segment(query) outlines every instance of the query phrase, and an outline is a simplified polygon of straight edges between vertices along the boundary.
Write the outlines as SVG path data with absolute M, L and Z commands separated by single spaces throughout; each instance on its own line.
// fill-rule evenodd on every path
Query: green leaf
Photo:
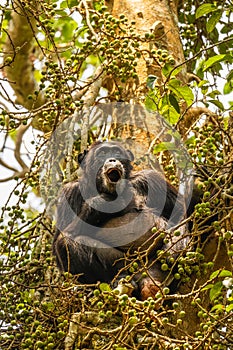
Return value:
M 223 287 L 223 285 L 221 281 L 218 281 L 218 282 L 214 284 L 213 288 L 210 289 L 210 300 L 212 301 L 218 297 L 221 293 L 221 291 Z
M 158 110 L 160 114 L 164 117 L 169 124 L 173 124 L 173 125 L 177 123 L 180 117 L 180 113 L 178 113 L 171 103 L 169 99 L 171 93 L 163 96 L 160 100 L 158 106 Z
M 147 110 L 152 111 L 157 111 L 156 98 L 155 93 L 152 89 L 151 92 L 150 90 L 146 96 L 145 101 L 145 106 Z
M 167 111 L 165 112 L 167 113 L 162 113 L 162 114 L 169 123 L 173 125 L 177 123 L 180 117 L 180 113 L 177 113 L 177 112 L 173 106 L 169 106 Z
M 165 77 L 168 77 L 173 68 L 170 64 L 166 63 L 165 64 L 162 69 L 162 72 Z
M 223 104 L 218 100 L 210 100 L 209 102 L 213 104 L 219 108 L 219 109 L 223 111 L 225 109 Z
M 214 271 L 210 276 L 210 279 L 213 279 L 217 277 L 218 275 L 219 277 L 220 270 L 218 270 Z
M 217 270 L 213 272 L 210 276 L 210 279 L 213 279 L 217 277 L 230 277 L 232 276 L 232 272 L 228 270 L 224 270 L 226 269 L 222 270 Z
M 200 88 L 205 85 L 207 85 L 205 84 L 209 85 L 209 81 L 207 80 L 202 80 L 198 83 L 198 87 L 200 87 Z
M 224 84 L 223 92 L 224 94 L 228 94 L 232 92 L 233 90 L 233 79 L 232 81 L 226 82 L 225 86 Z
M 178 97 L 184 99 L 188 106 L 190 106 L 193 102 L 194 98 L 192 90 L 187 86 L 182 86 L 180 81 L 174 78 L 168 82 L 168 88 Z
M 226 311 L 229 312 L 233 310 L 233 303 L 231 304 L 226 306 Z
M 169 150 L 167 151 L 177 150 L 177 145 L 173 144 L 175 143 L 169 142 L 162 142 L 160 143 L 154 147 L 153 152 L 154 154 L 158 153 L 162 151 L 166 151 Z
M 171 77 L 175 77 L 177 75 L 182 71 L 183 67 L 181 66 L 176 68 L 172 71 L 171 76 Z
M 220 54 L 222 55 L 217 55 L 210 58 L 205 62 L 203 64 L 203 71 L 207 70 L 209 68 L 218 62 L 223 61 L 226 56 L 225 54 Z
M 157 77 L 153 75 L 148 75 L 148 77 L 146 83 L 147 87 L 150 87 L 148 88 L 153 89 L 155 84 L 157 80 Z
M 67 8 L 67 2 L 66 1 L 62 1 L 60 4 L 60 8 Z
M 200 290 L 203 291 L 208 290 L 214 286 L 213 284 L 209 284 L 207 285 L 203 288 Z
M 221 11 L 217 11 L 213 13 L 209 19 L 206 24 L 206 28 L 208 33 L 212 32 L 215 28 L 217 24 L 222 16 L 222 12 Z
M 220 91 L 215 89 L 216 90 L 213 90 L 209 93 L 206 95 L 212 98 L 214 98 L 218 95 L 221 95 L 221 92 Z
M 180 112 L 180 108 L 177 100 L 173 94 L 171 92 L 169 95 L 169 99 L 170 103 L 175 109 L 179 114 Z
M 199 18 L 203 16 L 216 10 L 217 9 L 215 5 L 210 3 L 207 3 L 202 5 L 197 9 L 196 14 L 196 18 Z
M 219 275 L 219 277 L 231 277 L 232 276 L 232 272 L 228 270 L 222 270 Z
M 98 11 L 102 9 L 103 3 L 102 1 L 93 1 L 93 5 L 95 10 Z
M 233 23 L 225 23 L 222 28 L 221 31 L 222 34 L 226 34 L 230 33 L 233 29 Z
M 75 29 L 74 26 L 73 27 L 71 23 L 63 23 L 63 26 L 61 32 L 64 39 L 64 40 L 68 41 L 70 39 L 74 29 Z
M 233 80 L 233 68 L 227 75 L 227 77 L 226 77 L 228 81 L 229 81 Z
M 37 70 L 35 70 L 34 73 L 34 77 L 37 82 L 39 82 L 42 77 L 41 71 Z
M 77 0 L 72 0 L 68 1 L 68 7 L 71 8 L 77 5 Z
M 166 63 L 162 69 L 162 72 L 163 74 L 166 78 L 170 76 L 170 78 L 174 77 L 178 74 L 179 74 L 183 67 L 181 66 L 174 69 L 174 67 L 170 64 Z
M 9 134 L 11 139 L 14 141 L 12 142 L 16 142 L 18 134 L 17 130 L 13 130 L 15 129 L 11 130 Z
M 46 309 L 47 311 L 54 310 L 54 306 L 55 307 L 53 302 L 47 302 L 46 305 Z
M 220 310 L 219 311 L 223 310 L 224 306 L 222 304 L 218 304 L 212 307 L 210 312 L 212 312 L 216 310 L 216 311 Z

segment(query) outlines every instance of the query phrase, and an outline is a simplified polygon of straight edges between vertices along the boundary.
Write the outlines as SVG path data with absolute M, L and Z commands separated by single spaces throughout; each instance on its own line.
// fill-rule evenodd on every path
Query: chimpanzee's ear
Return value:
M 127 153 L 129 158 L 127 158 L 131 161 L 135 160 L 134 159 L 134 156 L 132 152 L 129 150 L 127 150 Z
M 88 152 L 88 150 L 84 150 L 84 152 L 79 154 L 78 157 L 78 162 L 82 169 L 83 167 L 84 169 L 85 164 L 85 160 L 84 160 Z

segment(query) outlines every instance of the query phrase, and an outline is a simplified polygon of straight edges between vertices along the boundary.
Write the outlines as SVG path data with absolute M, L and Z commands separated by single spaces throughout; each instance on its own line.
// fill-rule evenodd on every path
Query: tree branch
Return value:
M 23 126 L 25 125 L 21 125 L 18 129 L 17 131 L 17 135 L 15 144 L 16 146 L 14 152 L 15 159 L 16 159 L 18 163 L 22 168 L 23 171 L 28 171 L 28 167 L 25 163 L 21 157 L 20 151 L 22 143 L 23 136 L 26 131 L 29 127 L 31 125 Z
M 33 73 L 32 49 L 33 45 L 33 40 L 37 31 L 35 18 L 25 9 L 21 2 L 16 0 L 14 3 L 14 10 L 11 14 L 11 19 L 7 35 L 7 39 L 4 48 L 4 61 L 5 65 L 4 72 L 8 79 L 8 80 L 16 95 L 16 103 L 20 104 L 29 110 L 33 107 L 40 107 L 44 102 L 43 96 L 40 93 L 36 101 L 29 100 L 28 97 L 32 92 L 38 89 L 38 86 Z

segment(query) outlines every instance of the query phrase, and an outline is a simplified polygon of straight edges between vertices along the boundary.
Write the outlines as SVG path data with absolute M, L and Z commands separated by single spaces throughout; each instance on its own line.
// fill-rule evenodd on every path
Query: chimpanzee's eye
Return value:
M 111 154 L 112 152 L 112 155 L 114 158 L 121 159 L 123 158 L 123 155 L 120 149 L 118 148 L 113 148 Z
M 109 148 L 108 146 L 108 148 L 104 147 L 99 148 L 101 149 L 96 150 L 95 155 L 97 157 L 103 159 L 103 158 L 105 159 L 111 157 L 111 152 Z
M 106 147 L 101 147 L 100 149 L 96 150 L 95 155 L 95 157 L 99 157 L 97 158 L 101 159 L 113 158 L 118 159 L 125 159 L 124 154 L 120 148 L 118 147 L 110 147 L 104 148 Z
M 118 159 L 121 159 L 122 157 L 122 153 L 119 151 L 115 152 L 114 153 L 114 157 Z
M 99 159 L 100 158 L 105 158 L 107 153 L 108 152 L 103 151 L 105 150 L 100 150 L 97 155 Z

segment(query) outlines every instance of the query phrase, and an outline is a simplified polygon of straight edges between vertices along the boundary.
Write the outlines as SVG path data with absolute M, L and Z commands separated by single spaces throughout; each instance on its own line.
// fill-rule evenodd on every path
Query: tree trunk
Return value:
M 183 50 L 179 34 L 177 13 L 178 1 L 173 1 L 161 0 L 163 1 L 147 0 L 143 1 L 139 0 L 114 0 L 107 2 L 107 4 L 113 16 L 118 17 L 123 13 L 131 22 L 134 21 L 137 33 L 143 37 L 147 33 L 153 34 L 154 38 L 151 39 L 151 43 L 145 43 L 140 47 L 145 50 L 145 56 L 138 61 L 137 70 L 140 83 L 144 85 L 149 74 L 155 75 L 159 78 L 161 78 L 161 68 L 150 61 L 150 54 L 151 49 L 163 49 L 173 56 L 177 65 L 184 62 L 184 57 Z M 187 81 L 186 76 L 186 70 L 184 65 L 184 68 L 180 75 L 180 79 L 185 83 Z

